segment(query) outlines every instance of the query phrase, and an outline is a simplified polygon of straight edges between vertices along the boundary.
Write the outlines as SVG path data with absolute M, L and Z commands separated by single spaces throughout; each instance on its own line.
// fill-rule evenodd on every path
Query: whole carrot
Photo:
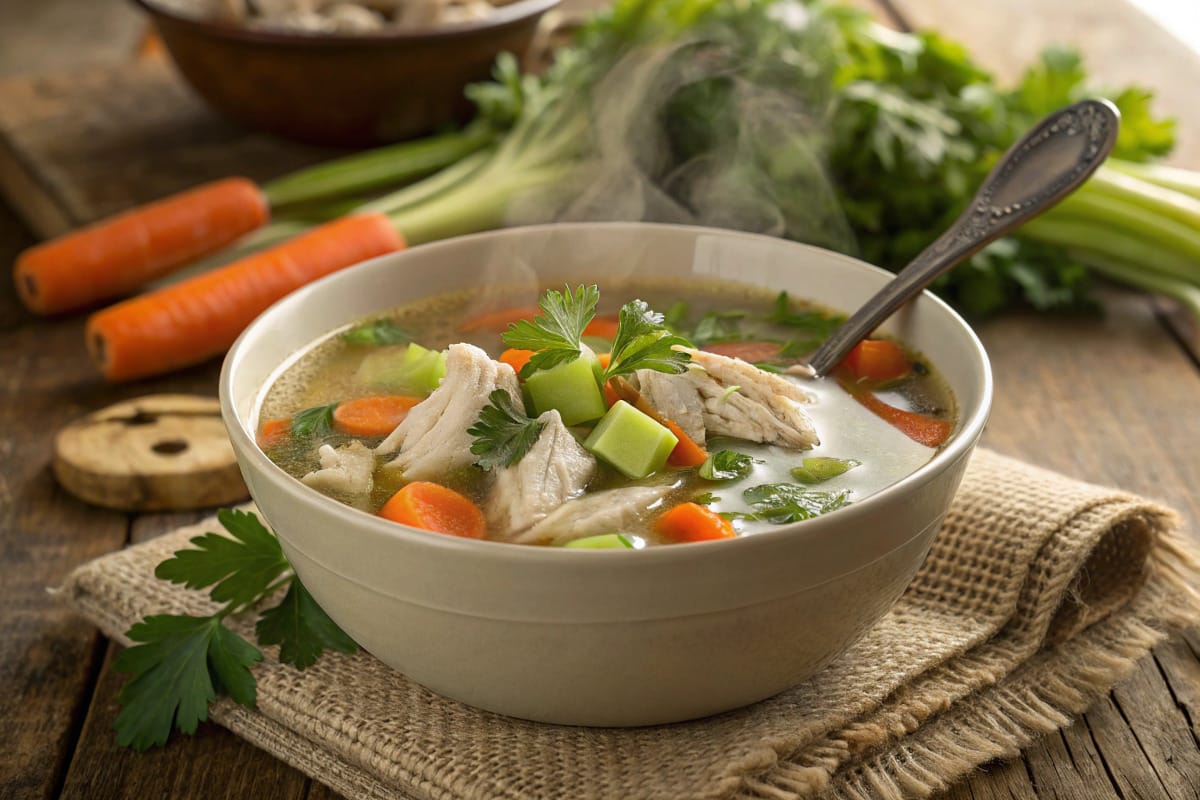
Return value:
M 127 293 L 198 258 L 216 251 L 267 222 L 270 213 L 264 194 L 253 182 L 243 178 L 226 178 L 156 201 L 30 248 L 19 255 L 14 266 L 14 279 L 19 297 L 30 310 L 44 315 L 77 309 Z
M 285 243 L 185 281 L 124 301 L 92 314 L 86 326 L 86 343 L 93 358 L 109 380 L 122 381 L 158 374 L 201 362 L 228 349 L 243 329 L 267 307 L 290 292 L 322 276 L 367 259 L 404 248 L 404 240 L 383 214 L 351 215 L 322 226 Z

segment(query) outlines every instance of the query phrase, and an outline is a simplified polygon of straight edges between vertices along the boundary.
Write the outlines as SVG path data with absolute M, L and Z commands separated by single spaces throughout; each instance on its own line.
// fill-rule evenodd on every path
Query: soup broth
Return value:
M 600 492 L 646 487 L 652 502 L 605 525 L 601 504 L 588 524 L 571 523 L 558 532 L 525 538 L 494 524 L 497 474 L 508 467 L 483 468 L 477 463 L 453 465 L 433 480 L 469 499 L 487 514 L 486 538 L 531 543 L 639 547 L 691 540 L 660 523 L 665 512 L 682 504 L 695 504 L 726 523 L 728 534 L 752 535 L 856 502 L 900 480 L 928 461 L 953 429 L 956 414 L 953 396 L 934 368 L 920 355 L 888 341 L 854 354 L 829 378 L 819 380 L 788 374 L 789 368 L 805 359 L 843 318 L 840 314 L 788 297 L 729 283 L 633 282 L 603 287 L 594 321 L 584 331 L 581 350 L 604 354 L 611 348 L 622 305 L 638 297 L 663 315 L 662 326 L 699 350 L 686 374 L 697 379 L 698 360 L 712 354 L 739 369 L 754 364 L 749 382 L 724 384 L 724 397 L 706 397 L 705 420 L 727 415 L 721 404 L 749 407 L 755 395 L 753 383 L 785 380 L 812 396 L 812 402 L 801 405 L 821 441 L 804 447 L 777 441 L 754 441 L 717 430 L 703 431 L 704 465 L 674 466 L 675 459 L 638 479 L 614 465 L 623 455 L 601 450 L 584 486 L 551 505 L 564 507 Z M 501 298 L 468 292 L 433 297 L 353 324 L 318 341 L 279 377 L 264 396 L 259 415 L 260 446 L 281 468 L 340 501 L 374 514 L 411 481 L 406 472 L 391 465 L 396 451 L 376 452 L 391 430 L 355 434 L 333 420 L 340 403 L 367 396 L 411 395 L 415 404 L 437 386 L 436 378 L 421 384 L 421 364 L 433 365 L 448 346 L 465 341 L 494 358 L 510 359 L 503 336 L 511 322 L 533 316 L 528 296 Z M 369 489 L 312 478 L 348 447 L 370 473 Z M 606 382 L 605 408 L 620 398 L 649 396 L 645 372 Z M 598 423 L 594 419 L 568 426 L 574 439 L 589 448 Z M 529 419 L 537 416 L 526 372 L 522 371 L 522 398 Z M 640 407 L 664 424 L 682 411 L 677 408 L 648 408 Z M 478 425 L 477 408 L 465 424 Z

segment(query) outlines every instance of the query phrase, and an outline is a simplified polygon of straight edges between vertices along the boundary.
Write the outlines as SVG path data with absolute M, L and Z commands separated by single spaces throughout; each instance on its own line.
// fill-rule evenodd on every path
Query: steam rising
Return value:
M 628 52 L 598 84 L 588 99 L 592 125 L 589 155 L 569 179 L 554 189 L 524 196 L 510 206 L 509 221 L 516 224 L 551 221 L 650 221 L 715 226 L 790 238 L 852 253 L 857 248 L 822 161 L 824 108 L 804 91 L 779 90 L 779 76 L 756 76 L 753 61 L 735 55 L 730 46 L 701 40 L 670 46 L 645 46 Z

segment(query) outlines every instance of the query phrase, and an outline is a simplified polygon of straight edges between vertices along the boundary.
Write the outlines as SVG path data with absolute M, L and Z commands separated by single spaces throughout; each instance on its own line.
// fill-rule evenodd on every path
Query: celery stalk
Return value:
M 1097 226 L 1102 226 L 1143 239 L 1151 239 L 1158 245 L 1171 250 L 1194 261 L 1200 271 L 1200 211 L 1196 215 L 1195 223 L 1189 224 L 1180 222 L 1137 201 L 1129 202 L 1123 198 L 1081 191 L 1063 200 L 1055 210 L 1046 214 L 1043 219 L 1068 218 L 1088 221 Z
M 378 198 L 357 208 L 358 212 L 391 214 L 427 201 L 467 180 L 487 163 L 493 153 L 490 149 L 476 152 L 424 179 Z
M 1200 199 L 1200 172 L 1159 164 L 1145 164 L 1131 162 L 1119 159 L 1109 158 L 1101 171 L 1114 170 L 1156 185 Z
M 464 129 L 417 140 L 408 141 L 341 157 L 290 174 L 266 183 L 263 191 L 273 209 L 294 204 L 363 192 L 412 180 L 435 172 L 490 144 L 498 135 L 493 127 L 484 123 L 473 123 Z
M 1118 259 L 1126 263 L 1140 265 L 1145 269 L 1166 277 L 1194 284 L 1200 283 L 1200 262 L 1173 249 L 1154 239 L 1141 236 L 1133 232 L 1114 228 L 1105 222 L 1056 214 L 1046 214 L 1021 226 L 1019 233 L 1034 239 L 1064 247 L 1108 254 L 1109 258 Z
M 1186 308 L 1196 319 L 1200 319 L 1200 287 L 1188 282 L 1147 270 L 1106 253 L 1086 248 L 1068 248 L 1069 253 L 1098 273 L 1128 285 L 1173 298 Z

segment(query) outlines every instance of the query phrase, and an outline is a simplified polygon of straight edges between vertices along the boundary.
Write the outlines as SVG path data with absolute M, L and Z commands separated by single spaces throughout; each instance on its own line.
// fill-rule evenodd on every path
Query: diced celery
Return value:
M 568 548 L 581 549 L 637 549 L 634 538 L 626 534 L 618 533 L 610 533 L 585 537 L 573 540 L 564 545 Z
M 802 460 L 801 465 L 791 469 L 791 476 L 802 483 L 810 485 L 820 483 L 842 474 L 855 467 L 861 465 L 859 461 L 852 459 L 841 459 L 829 457 L 807 457 Z
M 384 389 L 399 394 L 417 396 L 427 395 L 437 388 L 446 372 L 446 354 L 442 351 L 430 350 L 413 342 L 402 348 L 389 347 L 371 352 L 362 359 L 355 375 L 355 381 L 361 385 Z
M 584 447 L 631 479 L 643 478 L 662 468 L 678 440 L 670 430 L 624 401 L 618 401 L 605 415 L 584 442 Z
M 537 415 L 554 408 L 558 410 L 565 425 L 569 426 L 593 421 L 604 415 L 606 407 L 598 379 L 601 369 L 598 359 L 590 349 L 584 348 L 579 358 L 548 369 L 535 372 L 525 380 L 525 386 Z

